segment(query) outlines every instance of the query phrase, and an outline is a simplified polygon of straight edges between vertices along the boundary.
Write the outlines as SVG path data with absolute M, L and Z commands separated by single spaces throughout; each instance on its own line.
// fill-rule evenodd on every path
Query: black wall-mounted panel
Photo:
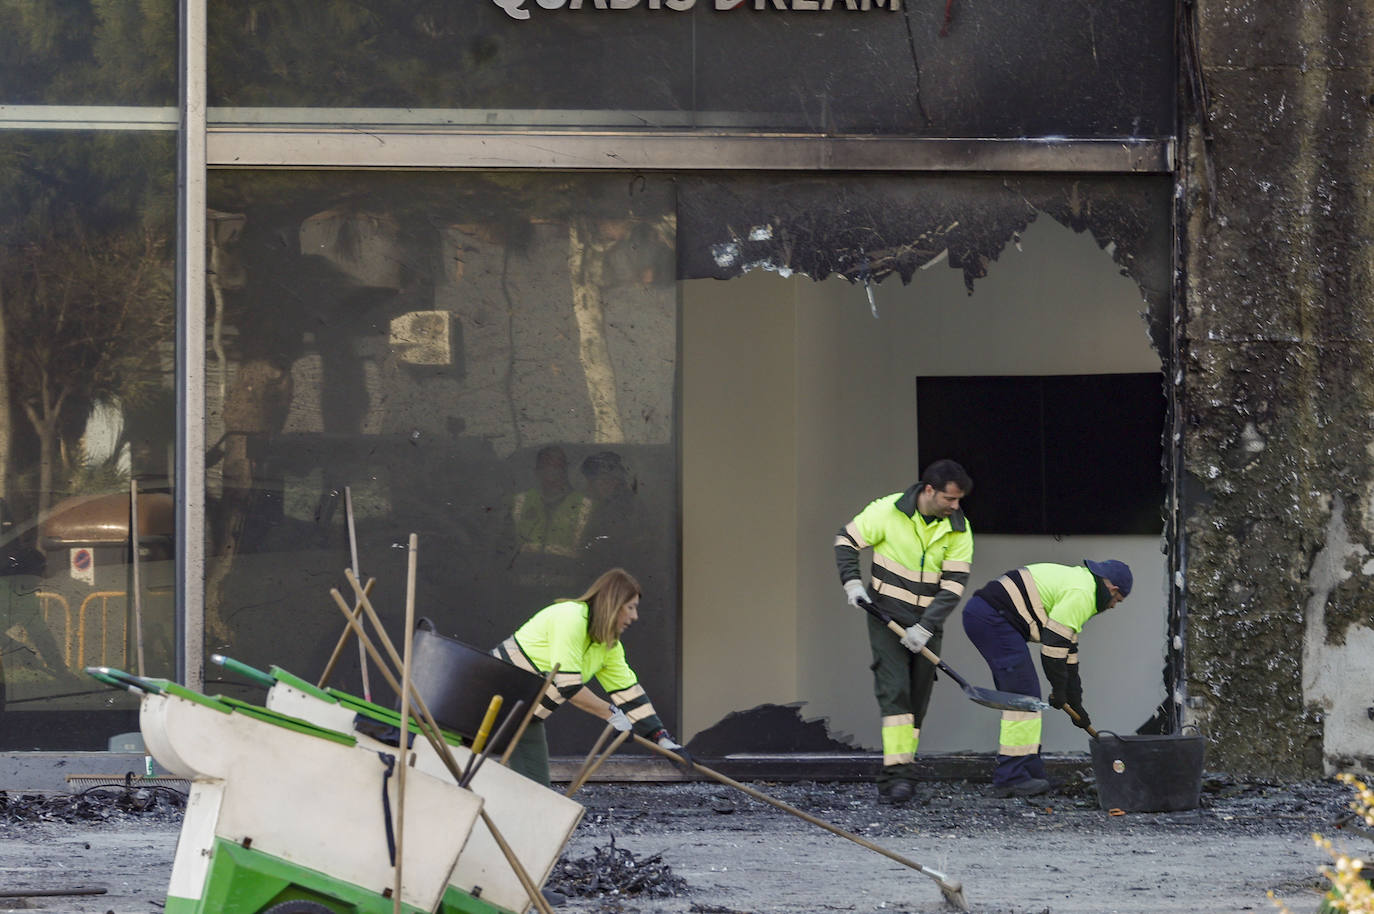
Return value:
M 1159 373 L 1132 373 L 1096 375 L 941 377 L 918 377 L 916 382 L 919 463 L 923 467 L 939 457 L 951 457 L 966 466 L 975 483 L 964 505 L 976 533 L 1047 535 L 1159 534 L 1165 493 L 1162 472 L 1162 439 L 1166 405 Z

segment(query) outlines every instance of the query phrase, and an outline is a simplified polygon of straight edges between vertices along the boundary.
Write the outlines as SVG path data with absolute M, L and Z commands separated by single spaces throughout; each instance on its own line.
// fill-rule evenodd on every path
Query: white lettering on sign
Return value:
M 892 12 L 900 9 L 901 0 L 752 0 L 752 8 L 756 10 L 805 11 L 828 11 L 838 7 L 851 11 L 866 11 L 885 8 Z M 744 7 L 748 8 L 749 0 L 714 0 L 714 9 L 723 11 Z
M 766 10 L 799 12 L 806 11 L 826 11 L 839 8 L 850 11 L 867 11 L 875 9 L 900 10 L 902 0 L 711 0 L 716 11 L 728 11 L 742 8 L 762 11 Z M 687 11 L 695 7 L 697 0 L 533 0 L 533 5 L 544 10 L 626 10 L 638 8 L 656 10 Z M 514 20 L 526 20 L 530 18 L 531 0 L 491 0 Z

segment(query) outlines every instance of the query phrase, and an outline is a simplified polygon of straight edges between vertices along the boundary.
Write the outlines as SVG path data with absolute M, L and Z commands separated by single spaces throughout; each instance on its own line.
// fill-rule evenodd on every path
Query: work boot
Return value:
M 999 798 L 1036 796 L 1048 792 L 1051 788 L 1048 780 L 1041 778 L 1029 778 L 1021 781 L 995 787 L 993 791 L 994 796 Z
M 552 907 L 559 907 L 566 903 L 567 897 L 562 893 L 552 889 L 546 888 L 542 888 L 540 891 L 546 902 Z
M 880 785 L 878 789 L 880 803 L 892 805 L 900 805 L 910 801 L 914 794 L 914 786 L 911 781 L 898 779 L 890 782 L 885 785 Z

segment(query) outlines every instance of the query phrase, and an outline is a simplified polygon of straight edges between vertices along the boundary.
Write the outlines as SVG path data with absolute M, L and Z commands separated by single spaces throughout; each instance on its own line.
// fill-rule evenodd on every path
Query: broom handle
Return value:
M 631 731 L 621 731 L 607 749 L 589 765 L 585 766 L 583 771 L 579 773 L 578 777 L 568 788 L 566 796 L 570 797 L 587 782 L 604 761 L 612 755 L 626 740 Z
M 393 914 L 401 914 L 403 874 L 407 772 L 409 768 L 409 722 L 411 683 L 411 668 L 415 603 L 415 584 L 417 565 L 417 535 L 412 532 L 409 536 L 405 604 L 405 635 L 401 668 L 400 735 L 398 746 L 401 764 L 397 779 L 396 854 L 394 871 L 395 887 L 393 902 Z M 359 641 L 360 659 L 365 661 L 364 646 Z M 366 666 L 364 662 L 363 673 L 366 688 Z
M 354 518 L 350 486 L 345 486 L 344 489 L 347 527 L 350 547 L 351 567 L 355 576 L 360 574 L 355 523 Z M 360 641 L 358 648 L 363 697 L 366 701 L 371 702 L 372 698 L 365 650 Z
M 882 847 L 743 784 L 693 761 L 692 768 L 721 783 L 735 788 L 762 802 L 766 803 L 842 837 L 852 841 L 904 865 L 930 876 L 943 884 L 943 875 L 899 854 Z M 680 756 L 641 736 L 635 735 L 634 739 L 642 745 L 679 763 L 684 761 Z
M 318 688 L 325 688 L 332 673 L 341 656 L 348 639 L 353 630 L 347 623 L 335 647 L 317 684 Z M 364 588 L 364 592 L 370 594 L 376 579 L 369 579 Z M 360 619 L 362 614 L 361 606 L 356 604 L 351 614 Z M 360 641 L 360 651 L 363 649 Z
M 608 723 L 600 734 L 585 758 L 584 761 L 571 781 L 565 795 L 570 797 L 581 784 L 584 776 L 591 767 L 597 755 L 616 728 Z

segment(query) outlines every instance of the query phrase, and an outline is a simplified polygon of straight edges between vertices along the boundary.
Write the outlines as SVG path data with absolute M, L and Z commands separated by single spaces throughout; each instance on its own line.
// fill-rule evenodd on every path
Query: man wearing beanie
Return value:
M 1040 643 L 1041 666 L 1052 691 L 1047 701 L 1052 707 L 1069 709 L 1076 725 L 1085 729 L 1092 723 L 1084 707 L 1078 660 L 1078 636 L 1088 619 L 1115 606 L 1129 594 L 1134 580 L 1130 568 L 1121 560 L 1087 561 L 1075 566 L 1052 563 L 1031 564 L 1012 570 L 977 590 L 963 609 L 963 628 L 991 669 L 996 689 L 1040 698 L 1040 684 L 1027 643 Z M 1000 743 L 993 780 L 994 794 L 1001 797 L 1038 795 L 1050 789 L 1040 751 L 1042 724 L 1041 712 L 1003 711 L 1001 720 Z

